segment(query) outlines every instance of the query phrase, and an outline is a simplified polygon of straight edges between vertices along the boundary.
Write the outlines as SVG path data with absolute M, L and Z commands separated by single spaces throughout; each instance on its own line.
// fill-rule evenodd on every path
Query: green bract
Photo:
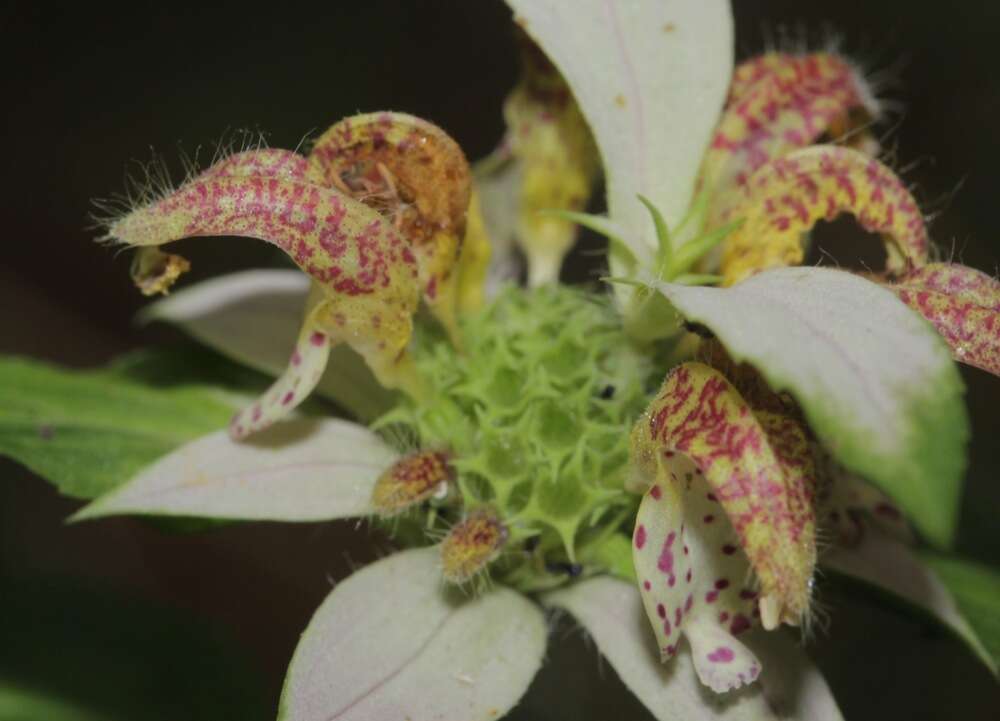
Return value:
M 641 412 L 667 365 L 656 362 L 652 349 L 636 347 L 627 337 L 607 295 L 555 285 L 531 290 L 509 287 L 481 314 L 468 318 L 463 325 L 464 347 L 459 351 L 427 325 L 423 325 L 413 352 L 418 366 L 437 392 L 428 403 L 407 400 L 374 424 L 387 435 L 423 449 L 444 449 L 451 454 L 464 509 L 486 504 L 496 509 L 515 541 L 537 536 L 546 561 L 587 562 L 594 551 L 593 541 L 607 530 L 614 530 L 634 508 L 638 498 L 624 491 L 629 441 L 623 431 Z M 517 575 L 519 585 L 549 584 L 553 579 L 507 568 Z
M 0 453 L 9 455 L 57 484 L 65 494 L 81 498 L 93 498 L 118 486 L 148 464 L 183 443 L 224 425 L 236 406 L 219 390 L 204 385 L 182 384 L 156 388 L 136 381 L 126 372 L 111 370 L 69 372 L 23 359 L 0 358 Z

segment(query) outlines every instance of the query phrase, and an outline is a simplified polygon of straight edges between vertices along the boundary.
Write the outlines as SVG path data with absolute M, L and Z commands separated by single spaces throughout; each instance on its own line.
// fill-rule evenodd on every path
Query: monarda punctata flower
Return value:
M 428 121 L 389 111 L 346 118 L 321 135 L 308 154 L 264 148 L 236 153 L 107 224 L 108 240 L 137 249 L 134 280 L 145 293 L 165 292 L 190 264 L 159 247 L 190 236 L 242 235 L 275 244 L 301 270 L 243 274 L 183 290 L 150 310 L 231 355 L 279 375 L 273 386 L 236 413 L 229 427 L 184 444 L 79 512 L 78 519 L 129 513 L 298 522 L 362 516 L 385 530 L 402 550 L 360 570 L 334 589 L 316 613 L 291 662 L 279 712 L 280 719 L 490 719 L 516 705 L 542 661 L 547 636 L 542 607 L 567 610 L 584 626 L 627 685 L 658 719 L 709 719 L 720 715 L 711 696 L 742 688 L 732 718 L 841 718 L 825 684 L 779 627 L 807 628 L 814 615 L 816 569 L 824 563 L 928 607 L 994 664 L 950 600 L 932 602 L 866 564 L 873 554 L 894 554 L 900 569 L 940 586 L 907 549 L 914 537 L 943 548 L 951 541 L 968 429 L 955 359 L 1000 374 L 1000 283 L 971 268 L 937 261 L 919 207 L 865 130 L 881 111 L 860 70 L 835 52 L 767 53 L 732 68 L 731 16 L 723 0 L 689 3 L 510 0 L 525 50 L 524 76 L 504 108 L 511 130 L 495 154 L 473 170 L 453 138 Z M 885 240 L 886 268 L 868 275 L 800 266 L 814 224 L 844 213 Z M 578 222 L 608 235 L 611 292 L 556 283 Z M 300 405 L 316 391 L 340 401 L 361 422 L 316 418 Z M 583 214 L 601 167 L 607 191 L 607 215 Z M 529 289 L 507 278 L 514 243 L 528 259 Z M 260 320 L 255 299 L 267 298 L 268 320 Z

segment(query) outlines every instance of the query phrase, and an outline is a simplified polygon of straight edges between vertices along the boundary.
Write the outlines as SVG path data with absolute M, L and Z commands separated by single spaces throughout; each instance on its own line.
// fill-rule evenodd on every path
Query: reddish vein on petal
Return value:
M 732 284 L 766 268 L 798 264 L 805 258 L 801 237 L 820 220 L 832 220 L 844 212 L 852 214 L 865 229 L 880 234 L 886 241 L 888 272 L 895 276 L 926 264 L 929 244 L 924 221 L 916 202 L 897 176 L 880 162 L 852 149 L 834 146 L 812 146 L 767 163 L 758 169 L 743 188 L 741 200 L 729 211 L 729 219 L 743 218 L 745 222 L 726 239 L 721 270 L 726 284 Z
M 718 224 L 739 200 L 739 189 L 746 185 L 753 173 L 765 163 L 816 142 L 822 135 L 841 136 L 848 142 L 861 140 L 862 135 L 845 135 L 857 124 L 878 115 L 878 107 L 862 76 L 852 64 L 838 55 L 824 52 L 807 54 L 768 53 L 743 63 L 735 69 L 728 102 L 705 158 L 701 187 L 714 195 L 709 223 Z
M 466 230 L 466 214 L 470 204 L 471 173 L 464 155 L 455 141 L 437 126 L 414 116 L 399 113 L 381 112 L 345 118 L 328 129 L 316 142 L 308 158 L 310 176 L 349 195 L 371 207 L 387 218 L 410 244 L 416 258 L 423 295 L 430 309 L 455 338 L 457 332 L 456 321 L 457 266 Z
M 717 692 L 724 692 L 755 681 L 760 671 L 760 664 L 753 654 L 737 637 L 750 628 L 757 609 L 757 591 L 745 586 L 750 574 L 748 559 L 742 554 L 719 552 L 731 544 L 738 543 L 737 535 L 701 472 L 687 456 L 675 454 L 641 503 L 633 541 L 633 556 L 645 609 L 654 631 L 663 661 L 671 658 L 679 650 L 682 635 L 689 642 L 697 673 L 703 682 Z
M 908 273 L 889 286 L 900 299 L 932 323 L 951 348 L 956 360 L 1000 376 L 1000 281 L 982 272 L 959 264 L 943 263 L 932 263 Z

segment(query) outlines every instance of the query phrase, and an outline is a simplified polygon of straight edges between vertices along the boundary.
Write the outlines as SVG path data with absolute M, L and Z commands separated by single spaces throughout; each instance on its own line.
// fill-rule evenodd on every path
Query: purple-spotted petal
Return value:
M 142 322 L 161 321 L 175 324 L 200 342 L 241 363 L 272 376 L 280 375 L 288 365 L 290 349 L 295 346 L 310 285 L 309 278 L 295 270 L 251 270 L 221 276 L 184 288 L 146 307 L 140 316 Z M 389 409 L 393 401 L 391 393 L 379 385 L 359 355 L 347 345 L 332 347 L 327 371 L 317 387 L 317 393 L 333 400 L 360 420 L 371 421 Z
M 878 115 L 877 104 L 857 68 L 842 57 L 828 52 L 797 54 L 771 52 L 739 64 L 734 73 L 728 101 L 704 161 L 701 188 L 712 195 L 709 223 L 717 223 L 739 199 L 739 192 L 755 171 L 767 162 L 815 142 L 825 133 L 837 138 L 851 130 L 853 112 L 863 111 L 864 121 Z M 849 137 L 847 141 L 856 141 L 864 135 Z
M 323 301 L 306 318 L 285 370 L 266 392 L 251 406 L 236 414 L 230 422 L 230 433 L 234 439 L 242 439 L 269 426 L 287 414 L 288 410 L 295 407 L 316 388 L 325 370 L 330 353 L 332 338 L 326 331 L 326 320 L 324 316 L 328 309 Z
M 794 719 L 813 721 L 844 721 L 823 677 L 793 640 L 782 634 L 752 632 L 739 637 L 767 667 L 758 682 L 735 695 L 711 703 L 695 671 L 689 650 L 683 646 L 673 664 L 665 666 L 658 663 L 657 652 L 644 622 L 642 604 L 633 584 L 602 575 L 582 581 L 542 596 L 547 605 L 566 610 L 583 626 L 624 683 L 659 721 L 772 721 Z
M 633 538 L 634 560 L 641 596 L 659 646 L 662 661 L 671 658 L 680 650 L 682 635 L 691 646 L 695 666 L 701 681 L 719 693 L 755 681 L 760 671 L 760 662 L 735 638 L 756 623 L 758 591 L 747 584 L 752 574 L 747 557 L 740 549 L 740 542 L 724 510 L 697 467 L 685 456 L 676 455 L 669 460 L 670 480 L 653 485 L 644 498 L 638 514 Z
M 416 394 L 420 391 L 405 351 L 411 334 L 412 319 L 419 297 L 416 262 L 407 243 L 377 212 L 339 192 L 288 176 L 299 172 L 285 154 L 267 165 L 270 175 L 246 175 L 264 162 L 260 153 L 232 158 L 192 179 L 167 196 L 120 218 L 109 226 L 109 235 L 125 244 L 141 247 L 159 246 L 185 237 L 231 235 L 257 238 L 278 245 L 312 278 L 319 293 L 310 301 L 297 352 L 300 357 L 316 333 L 324 334 L 329 344 L 347 343 L 364 358 L 378 379 L 387 387 L 403 387 Z M 274 391 L 259 402 L 259 413 L 252 407 L 232 425 L 235 438 L 266 426 L 302 401 L 318 379 L 323 365 L 322 353 L 313 353 L 307 377 L 292 363 Z
M 456 310 L 459 275 L 457 265 L 465 236 L 471 189 L 471 172 L 464 154 L 456 142 L 440 128 L 422 119 L 402 113 L 380 112 L 348 117 L 330 127 L 315 143 L 308 157 L 310 175 L 367 205 L 385 217 L 409 244 L 415 257 L 423 296 L 431 311 L 454 336 L 457 332 Z
M 768 411 L 755 411 L 719 371 L 699 363 L 686 363 L 673 371 L 632 433 L 631 454 L 636 485 L 648 487 L 637 516 L 634 540 L 634 561 L 647 610 L 666 657 L 676 650 L 680 622 L 687 617 L 710 614 L 736 634 L 748 626 L 756 602 L 766 629 L 782 623 L 799 624 L 809 610 L 811 580 L 815 563 L 814 474 L 812 458 L 804 432 L 796 420 Z M 761 597 L 745 585 L 751 566 L 760 583 Z
M 852 214 L 865 229 L 882 237 L 887 251 L 886 269 L 893 274 L 900 274 L 927 263 L 929 241 L 922 214 L 910 192 L 892 170 L 875 159 L 853 149 L 829 145 L 819 145 L 798 150 L 761 165 L 740 189 L 739 199 L 731 205 L 724 220 L 743 219 L 743 223 L 725 240 L 722 269 L 725 284 L 732 285 L 762 270 L 801 263 L 805 256 L 801 238 L 821 220 L 832 220 L 842 213 Z
M 308 160 L 296 152 L 278 148 L 261 148 L 236 153 L 215 163 L 200 174 L 197 178 L 204 179 L 211 177 L 240 176 L 250 176 L 276 178 L 298 181 L 307 181 L 316 182 L 316 178 L 310 177 Z

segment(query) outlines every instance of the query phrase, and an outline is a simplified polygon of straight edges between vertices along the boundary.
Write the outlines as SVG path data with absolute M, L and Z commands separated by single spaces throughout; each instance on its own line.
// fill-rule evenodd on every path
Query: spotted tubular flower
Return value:
M 955 263 L 932 263 L 930 240 L 918 204 L 894 171 L 870 155 L 878 148 L 863 130 L 853 132 L 850 127 L 878 117 L 878 103 L 854 66 L 827 53 L 798 56 L 773 53 L 737 66 L 727 104 L 706 157 L 699 181 L 710 202 L 709 227 L 739 218 L 744 221 L 725 239 L 720 266 L 724 284 L 733 284 L 765 269 L 801 263 L 806 255 L 802 238 L 821 220 L 832 220 L 844 212 L 854 216 L 863 228 L 885 240 L 886 268 L 874 278 L 887 284 L 901 299 L 934 324 L 959 360 L 998 375 L 1000 281 L 975 270 Z M 832 135 L 839 143 L 806 147 L 823 135 Z
M 366 517 L 403 549 L 362 569 L 337 586 L 317 610 L 291 661 L 277 716 L 282 720 L 496 718 L 516 705 L 542 662 L 547 634 L 542 607 L 566 610 L 588 630 L 623 680 L 657 719 L 718 719 L 719 703 L 740 718 L 841 719 L 821 675 L 778 627 L 809 625 L 822 533 L 840 541 L 832 566 L 923 604 L 991 662 L 958 612 L 870 569 L 886 530 L 946 548 L 952 536 L 967 430 L 961 383 L 942 334 L 961 358 L 996 371 L 996 281 L 959 266 L 929 264 L 929 240 L 913 199 L 857 129 L 879 110 L 857 70 L 837 55 L 772 53 L 732 69 L 731 11 L 723 0 L 693 3 L 509 0 L 519 25 L 551 61 L 546 87 L 568 88 L 562 109 L 578 131 L 584 119 L 600 152 L 608 195 L 608 216 L 565 216 L 608 232 L 613 294 L 552 284 L 571 236 L 564 225 L 546 248 L 527 246 L 534 288 L 504 287 L 483 304 L 485 230 L 491 194 L 475 191 L 459 147 L 435 126 L 411 116 L 381 113 L 342 120 L 319 138 L 310 155 L 262 149 L 226 158 L 158 200 L 110 224 L 110 236 L 140 249 L 134 275 L 143 292 L 165 291 L 185 265 L 157 248 L 181 237 L 232 234 L 265 239 L 284 250 L 302 271 L 254 272 L 185 289 L 156 305 L 149 315 L 177 323 L 208 344 L 281 377 L 231 426 L 182 445 L 76 514 L 77 520 L 128 513 L 299 522 Z M 834 269 L 784 267 L 802 262 L 801 238 L 817 221 L 846 211 L 889 240 L 889 264 L 874 280 Z M 546 177 L 574 213 L 591 178 L 579 143 L 559 149 L 560 171 Z M 314 389 L 349 401 L 362 423 L 289 413 Z M 548 153 L 527 140 L 516 149 L 518 198 L 535 203 L 530 166 Z M 349 345 L 367 365 L 326 364 L 333 344 Z M 274 347 L 298 334 L 291 360 L 283 370 Z M 522 236 L 532 242 L 547 233 L 519 214 Z M 925 573 L 905 546 L 892 546 L 905 567 Z M 744 690 L 717 703 L 701 686 L 720 694 Z M 406 393 L 386 397 L 373 381 Z M 814 147 L 824 133 L 843 142 Z M 267 317 L 249 299 L 266 297 Z M 414 314 L 422 298 L 432 318 Z
M 953 263 L 928 263 L 906 273 L 888 285 L 902 300 L 933 324 L 952 349 L 956 359 L 960 362 L 980 368 L 995 375 L 1000 375 L 1000 280 L 977 270 Z
M 409 242 L 417 261 L 418 275 L 424 298 L 432 312 L 454 336 L 459 274 L 456 270 L 465 234 L 471 187 L 470 171 L 464 155 L 456 143 L 439 128 L 418 118 L 398 113 L 377 113 L 347 118 L 329 128 L 314 144 L 309 156 L 309 169 L 324 182 L 363 202 L 391 219 L 396 228 Z
M 318 140 L 309 159 L 277 148 L 243 152 L 219 162 L 158 200 L 132 211 L 108 224 L 108 238 L 141 249 L 135 265 L 136 282 L 144 292 L 165 291 L 187 264 L 177 256 L 165 256 L 156 247 L 186 237 L 227 234 L 254 237 L 278 245 L 314 282 L 314 291 L 308 300 L 304 321 L 285 373 L 260 400 L 232 419 L 231 434 L 241 439 L 272 424 L 309 395 L 322 375 L 332 345 L 346 343 L 359 353 L 383 385 L 417 395 L 423 392 L 406 353 L 421 289 L 437 317 L 454 333 L 456 267 L 464 234 L 470 179 L 464 156 L 451 139 L 435 126 L 407 115 L 380 113 L 342 120 Z

